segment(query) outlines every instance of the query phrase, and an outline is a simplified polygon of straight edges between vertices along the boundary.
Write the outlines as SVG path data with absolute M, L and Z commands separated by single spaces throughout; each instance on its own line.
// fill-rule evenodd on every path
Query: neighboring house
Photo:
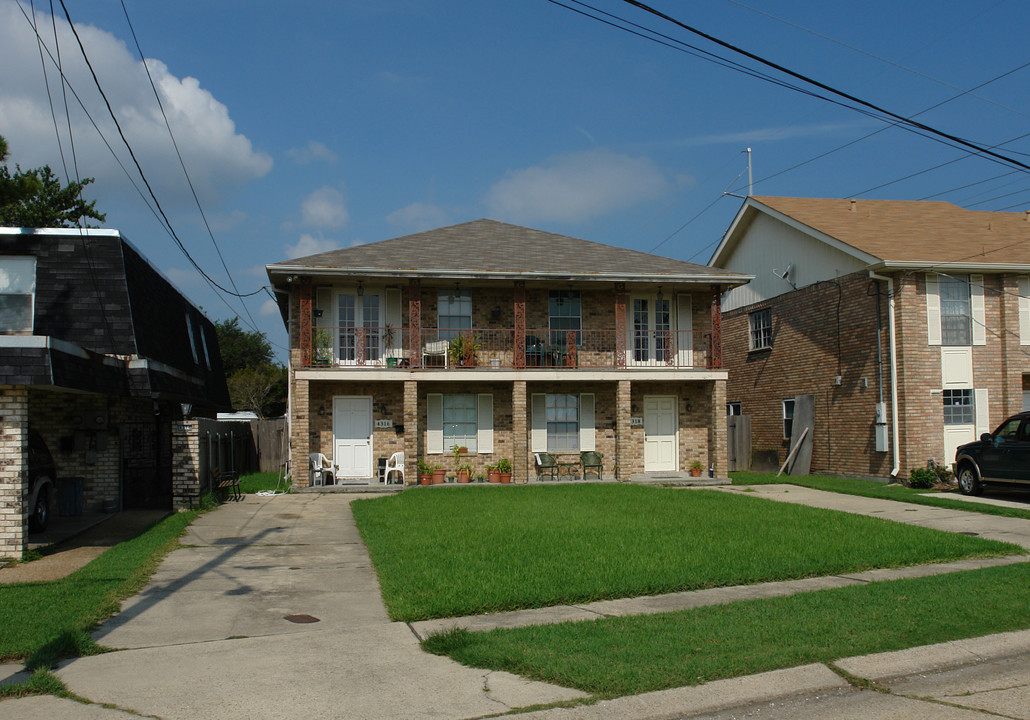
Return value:
M 476 474 L 503 458 L 511 460 L 516 482 L 533 478 L 536 452 L 566 453 L 569 460 L 590 449 L 603 453 L 604 477 L 684 472 L 694 460 L 725 476 L 725 371 L 720 368 L 719 303 L 723 291 L 747 281 L 745 275 L 488 220 L 481 220 L 266 266 L 290 336 L 290 434 L 294 483 L 307 484 L 310 453 L 322 453 L 336 465 L 336 477 L 343 482 L 374 483 L 379 459 L 404 451 L 406 481 L 415 482 L 417 457 L 455 471 L 449 449 L 455 445 L 467 447 Z
M 795 396 L 811 395 L 815 406 L 812 470 L 880 476 L 907 474 L 931 460 L 950 464 L 956 447 L 995 427 L 1009 415 L 1027 407 L 1030 372 L 1030 213 L 972 212 L 945 202 L 750 197 L 744 202 L 711 260 L 713 266 L 756 276 L 750 284 L 730 290 L 724 298 L 723 338 L 725 365 L 729 369 L 728 411 L 751 416 L 754 457 L 772 454 L 779 463 L 785 460 Z
M 172 424 L 186 415 L 211 415 L 230 406 L 214 327 L 201 311 L 189 302 L 115 230 L 0 228 L 0 492 L 0 556 L 20 556 L 26 540 L 28 486 L 27 441 L 30 429 L 43 438 L 55 463 L 58 484 L 73 477 L 72 492 L 81 487 L 84 508 L 172 508 Z

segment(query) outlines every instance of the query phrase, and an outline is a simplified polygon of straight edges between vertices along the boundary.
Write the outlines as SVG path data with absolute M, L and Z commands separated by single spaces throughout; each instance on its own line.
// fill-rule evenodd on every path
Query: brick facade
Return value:
M 25 386 L 0 386 L 0 558 L 21 558 L 27 535 L 27 511 L 25 498 L 29 490 L 27 460 L 28 428 L 28 392 Z
M 782 400 L 805 394 L 814 395 L 815 411 L 812 471 L 886 477 L 893 468 L 895 438 L 890 437 L 889 452 L 876 452 L 874 441 L 875 408 L 881 393 L 889 414 L 891 399 L 887 283 L 874 281 L 865 271 L 829 280 L 727 313 L 723 322 L 725 360 L 729 373 L 727 401 L 741 403 L 743 414 L 752 415 L 752 451 L 773 450 L 781 463 L 789 449 L 783 437 Z M 895 300 L 899 422 L 900 477 L 907 477 L 912 468 L 924 466 L 929 458 L 949 464 L 954 458 L 944 457 L 941 346 L 929 344 L 927 326 L 926 273 L 893 273 Z M 1006 417 L 1022 409 L 1023 380 L 1030 371 L 1030 357 L 1020 343 L 1018 320 L 1018 279 L 1015 275 L 989 274 L 983 275 L 986 345 L 972 345 L 973 388 L 988 390 L 990 430 Z M 748 314 L 766 307 L 773 309 L 773 348 L 748 351 Z M 877 361 L 877 293 L 880 297 L 882 366 Z

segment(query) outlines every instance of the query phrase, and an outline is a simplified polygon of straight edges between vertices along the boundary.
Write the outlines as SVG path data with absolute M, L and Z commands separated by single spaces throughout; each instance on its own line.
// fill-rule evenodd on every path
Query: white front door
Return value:
M 678 463 L 677 442 L 677 399 L 673 396 L 652 396 L 644 398 L 644 472 L 676 472 Z
M 349 479 L 367 479 L 373 477 L 372 458 L 372 399 L 369 395 L 356 397 L 334 397 L 333 406 L 334 461 L 337 466 L 337 477 Z
M 944 432 L 944 452 L 942 465 L 947 467 L 955 458 L 957 448 L 961 445 L 972 442 L 977 439 L 976 428 L 974 425 L 945 425 Z

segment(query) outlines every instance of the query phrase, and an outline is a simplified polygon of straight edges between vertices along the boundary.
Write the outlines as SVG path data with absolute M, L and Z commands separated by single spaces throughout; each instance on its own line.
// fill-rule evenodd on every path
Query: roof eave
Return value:
M 957 272 L 1026 273 L 1030 272 L 1030 263 L 999 263 L 973 262 L 968 260 L 951 262 L 883 260 L 869 266 L 869 270 L 938 272 L 948 270 Z

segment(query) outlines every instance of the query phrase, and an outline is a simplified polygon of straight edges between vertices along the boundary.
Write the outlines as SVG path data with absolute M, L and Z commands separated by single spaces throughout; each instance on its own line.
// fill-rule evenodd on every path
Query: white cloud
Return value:
M 583 222 L 660 195 L 670 187 L 664 173 L 650 158 L 628 156 L 599 148 L 587 151 L 552 157 L 540 165 L 510 172 L 487 192 L 486 201 L 491 217 L 522 223 L 544 221 Z
M 724 144 L 753 144 L 761 142 L 771 142 L 827 135 L 836 135 L 853 132 L 857 129 L 868 125 L 868 123 L 831 123 L 827 124 L 794 125 L 773 127 L 757 128 L 740 132 L 697 136 L 683 139 L 674 143 L 675 145 L 691 147 Z
M 387 215 L 386 220 L 391 226 L 405 233 L 412 233 L 437 228 L 448 224 L 447 213 L 441 208 L 431 203 L 416 202 Z
M 259 310 L 259 315 L 263 317 L 276 317 L 280 316 L 279 306 L 275 301 L 269 298 L 262 304 Z
M 328 186 L 323 186 L 304 199 L 301 204 L 302 220 L 305 225 L 321 228 L 339 228 L 344 226 L 349 219 L 349 215 L 345 207 L 343 195 L 337 190 Z
M 287 156 L 299 164 L 307 164 L 318 161 L 330 164 L 334 164 L 338 162 L 338 155 L 322 143 L 312 140 L 305 147 L 299 148 L 292 148 L 287 151 Z
M 203 205 L 222 201 L 225 191 L 237 188 L 269 172 L 273 162 L 267 154 L 255 150 L 247 137 L 238 133 L 226 107 L 201 86 L 197 78 L 177 78 L 161 60 L 146 60 L 182 156 Z M 152 187 L 166 210 L 192 205 L 193 200 L 142 62 L 130 54 L 123 42 L 107 32 L 86 24 L 76 27 L 106 95 Z M 0 67 L 22 69 L 17 72 L 0 73 L 0 127 L 7 140 L 12 160 L 28 167 L 48 164 L 63 175 L 46 89 L 43 82 L 35 36 L 15 2 L 0 0 Z M 76 102 L 69 93 L 70 110 L 79 174 L 97 178 L 93 188 L 98 198 L 124 196 L 129 182 Z M 92 117 L 127 167 L 133 165 L 84 63 L 77 53 L 63 53 L 64 71 Z M 78 47 L 65 20 L 56 19 L 61 49 Z M 47 71 L 55 102 L 61 103 L 60 83 L 55 83 L 56 69 L 48 63 Z M 62 105 L 55 107 L 68 155 L 67 131 Z M 50 16 L 37 12 L 37 25 L 51 29 Z
M 334 250 L 339 248 L 340 244 L 334 240 L 323 238 L 317 238 L 309 234 L 303 234 L 295 245 L 285 245 L 284 250 L 288 259 L 293 259 L 304 257 Z

